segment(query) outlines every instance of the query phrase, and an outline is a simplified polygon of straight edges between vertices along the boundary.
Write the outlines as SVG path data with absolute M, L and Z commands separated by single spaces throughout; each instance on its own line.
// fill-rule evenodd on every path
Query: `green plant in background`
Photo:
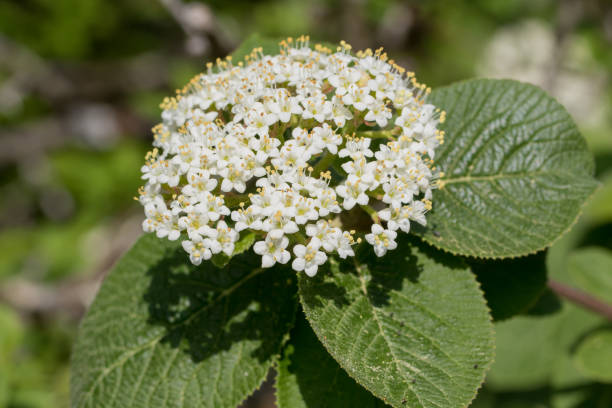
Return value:
M 605 404 L 611 398 L 609 358 L 612 347 L 608 325 L 594 310 L 604 315 L 611 291 L 609 250 L 592 248 L 571 252 L 585 236 L 589 221 L 582 220 L 563 238 L 577 220 L 586 201 L 597 190 L 593 159 L 567 111 L 538 87 L 514 81 L 474 79 L 434 90 L 425 100 L 446 112 L 447 120 L 438 126 L 446 134 L 445 143 L 434 142 L 437 186 L 429 197 L 429 184 L 414 193 L 425 206 L 431 200 L 426 226 L 411 225 L 411 235 L 370 232 L 372 222 L 391 228 L 391 218 L 381 211 L 390 193 L 374 187 L 371 199 L 353 208 L 344 194 L 340 203 L 350 212 L 341 222 L 356 228 L 349 250 L 354 256 L 329 251 L 314 271 L 297 264 L 285 266 L 287 243 L 263 247 L 254 241 L 269 239 L 255 227 L 234 236 L 224 229 L 201 232 L 219 245 L 199 240 L 185 227 L 179 242 L 144 235 L 109 274 L 84 320 L 72 355 L 72 402 L 74 407 L 171 407 L 176 406 L 235 407 L 261 385 L 271 367 L 276 368 L 277 403 L 281 407 L 362 406 L 461 407 L 471 404 L 490 369 L 486 387 L 474 404 L 482 406 L 520 405 L 526 388 L 538 394 L 529 401 L 545 401 L 556 406 L 576 406 L 581 403 Z M 401 142 L 402 110 L 391 110 L 388 102 L 371 116 L 353 100 L 344 123 L 335 123 L 341 137 L 337 151 L 356 141 L 352 135 L 370 138 L 373 148 Z M 284 125 L 252 121 L 253 126 L 267 127 L 286 143 L 298 139 L 292 128 L 318 128 L 318 111 L 302 105 L 313 114 L 298 121 L 293 111 Z M 311 163 L 311 172 L 322 171 L 334 188 L 352 174 L 345 160 L 331 154 Z M 200 174 L 202 189 L 218 194 L 222 191 L 228 207 L 234 211 L 254 202 L 252 197 L 242 196 L 243 189 L 229 172 L 222 179 L 233 177 L 233 187 L 216 186 Z M 233 64 L 249 55 L 253 66 L 266 59 L 260 53 L 248 54 L 252 47 L 262 45 L 264 54 L 277 54 L 276 42 L 254 37 L 233 53 Z M 148 207 L 147 216 L 156 222 L 157 235 L 178 239 L 181 227 L 171 222 L 173 214 Z M 545 289 L 547 270 L 555 289 L 568 284 L 583 291 L 573 298 L 591 311 L 562 302 Z M 231 118 L 224 106 L 195 101 L 203 114 L 220 111 L 195 126 L 224 126 Z M 176 187 L 189 181 L 179 175 L 159 182 L 166 189 L 144 193 L 181 203 Z M 339 94 L 343 81 L 325 80 L 323 105 Z M 298 245 L 309 244 L 299 230 L 283 231 Z M 424 88 L 413 82 L 417 113 Z M 363 86 L 373 79 L 361 74 L 348 81 Z M 195 80 L 183 95 L 185 99 L 202 89 Z M 268 249 L 275 254 L 273 265 L 260 257 Z M 157 130 L 157 141 L 163 144 L 171 132 Z M 609 218 L 604 205 L 592 213 Z M 218 69 L 228 72 L 234 69 L 223 61 Z M 342 47 L 339 58 L 347 58 L 350 48 Z M 249 112 L 231 111 L 232 115 L 244 115 L 248 124 Z M 170 100 L 165 109 L 176 110 L 175 102 Z M 435 124 L 445 116 L 432 116 Z M 179 134 L 193 131 L 183 126 Z

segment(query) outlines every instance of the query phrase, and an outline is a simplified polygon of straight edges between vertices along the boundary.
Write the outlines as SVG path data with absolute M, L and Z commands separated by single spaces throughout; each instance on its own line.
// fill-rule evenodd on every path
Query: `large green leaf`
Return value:
M 546 287 L 547 276 L 546 271 L 546 252 L 540 253 L 525 257 L 513 259 L 491 260 L 469 259 L 469 264 L 482 286 L 488 304 L 491 309 L 492 316 L 496 321 L 503 320 L 525 311 L 534 305 Z
M 225 268 L 219 269 L 207 262 L 198 267 L 191 265 L 180 245 L 145 234 L 120 261 L 105 281 L 82 324 L 73 353 L 72 370 L 72 403 L 74 407 L 235 407 L 261 383 L 271 365 L 276 359 L 294 319 L 297 301 L 294 274 L 285 268 L 260 269 L 258 259 L 250 251 L 234 257 Z
M 277 401 L 279 408 L 322 408 L 355 407 L 366 408 L 383 407 L 388 406 L 359 385 L 353 380 L 347 374 L 329 354 L 318 340 L 301 312 L 295 326 L 291 333 L 291 339 L 284 352 L 278 367 L 278 374 L 276 379 Z
M 549 246 L 570 227 L 577 217 L 585 201 L 597 187 L 597 183 L 592 177 L 594 167 L 593 158 L 570 116 L 562 106 L 542 90 L 532 85 L 510 80 L 493 80 L 479 79 L 459 83 L 435 90 L 427 101 L 447 111 L 447 121 L 441 126 L 446 132 L 445 142 L 436 154 L 437 165 L 444 173 L 439 189 L 433 194 L 433 209 L 428 218 L 428 227 L 420 231 L 424 239 L 435 246 L 457 254 L 491 258 L 502 258 L 530 254 Z
M 330 353 L 353 378 L 376 396 L 395 407 L 465 407 L 473 398 L 493 358 L 493 333 L 491 321 L 482 293 L 472 273 L 460 260 L 421 244 L 402 238 L 399 242 L 399 248 L 378 259 L 369 246 L 362 246 L 355 259 L 341 261 L 334 259 L 314 279 L 300 275 L 299 283 L 300 298 L 306 315 L 319 339 Z

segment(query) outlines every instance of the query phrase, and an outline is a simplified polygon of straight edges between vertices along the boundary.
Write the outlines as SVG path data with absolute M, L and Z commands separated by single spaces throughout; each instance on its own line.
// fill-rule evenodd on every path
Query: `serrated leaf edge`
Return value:
M 536 254 L 549 248 L 553 245 L 569 232 L 577 223 L 583 213 L 585 208 L 590 202 L 596 193 L 601 189 L 603 184 L 598 180 L 593 178 L 595 185 L 590 195 L 585 199 L 571 224 L 554 239 L 549 243 L 541 247 L 525 253 L 521 253 L 497 256 L 484 256 L 473 254 L 463 253 L 456 251 L 449 250 L 438 245 L 425 234 L 410 234 L 420 238 L 421 241 L 437 249 L 449 254 L 457 256 L 461 256 L 473 259 L 486 260 L 493 260 L 516 259 Z
M 481 287 L 480 283 L 471 269 L 465 262 L 461 261 L 469 271 L 480 295 L 480 300 L 486 309 L 487 313 L 491 338 L 491 350 L 492 352 L 491 359 L 484 367 L 479 385 L 475 390 L 471 399 L 464 405 L 460 408 L 466 408 L 470 406 L 476 397 L 483 385 L 487 374 L 495 360 L 496 355 L 495 330 L 490 307 L 488 305 L 484 296 L 484 292 Z M 348 376 L 354 380 L 366 390 L 389 406 L 393 406 L 382 396 L 373 391 L 350 373 L 343 364 L 335 358 L 326 342 L 326 339 L 321 338 L 315 329 L 310 319 L 309 313 L 304 309 L 304 314 L 308 323 L 318 339 L 328 353 L 340 366 Z M 298 279 L 298 293 L 300 304 L 304 303 Z

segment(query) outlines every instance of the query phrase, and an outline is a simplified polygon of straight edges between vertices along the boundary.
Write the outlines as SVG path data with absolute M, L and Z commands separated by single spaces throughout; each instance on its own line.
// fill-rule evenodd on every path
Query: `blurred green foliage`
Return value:
M 526 21 L 537 21 L 556 38 L 565 38 L 566 43 L 575 45 L 586 58 L 566 57 L 572 73 L 583 72 L 586 79 L 602 72 L 597 94 L 582 95 L 581 87 L 573 91 L 602 112 L 596 120 L 574 115 L 596 156 L 598 178 L 605 183 L 575 228 L 548 253 L 548 273 L 560 277 L 573 250 L 584 246 L 612 249 L 612 26 L 612 6 L 605 0 L 572 1 L 536 0 L 462 0 L 458 1 L 340 0 L 191 1 L 187 4 L 205 5 L 214 20 L 213 31 L 204 33 L 209 46 L 197 56 L 186 52 L 184 30 L 159 0 L 5 0 L 0 3 L 0 136 L 0 181 L 0 286 L 17 279 L 51 286 L 92 275 L 117 255 L 99 243 L 121 239 L 125 220 L 140 216 L 141 209 L 132 199 L 139 185 L 139 169 L 151 138 L 147 129 L 157 121 L 160 100 L 203 68 L 203 61 L 222 56 L 253 32 L 274 37 L 309 33 L 313 39 L 334 42 L 344 38 L 357 48 L 385 46 L 391 56 L 433 87 L 479 75 L 497 75 L 481 69 L 486 50 L 502 30 Z M 47 317 L 0 304 L 0 408 L 68 407 L 68 359 L 76 322 L 65 315 Z M 555 393 L 553 389 L 500 391 L 484 388 L 476 406 L 552 406 Z M 593 382 L 583 406 L 604 406 L 610 387 Z M 135 78 L 120 70 L 152 55 L 154 63 Z M 48 73 L 59 73 L 68 83 L 70 90 L 51 91 L 57 84 Z M 572 401 L 554 406 L 577 407 Z M 94 115 L 82 114 L 82 108 L 90 108 Z M 96 82 L 107 86 L 88 86 Z M 18 81 L 20 73 L 28 78 Z

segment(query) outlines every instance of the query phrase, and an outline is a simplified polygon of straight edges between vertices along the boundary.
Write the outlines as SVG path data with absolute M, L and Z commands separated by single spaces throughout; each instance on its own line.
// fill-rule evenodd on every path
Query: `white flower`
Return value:
M 202 200 L 200 204 L 196 205 L 197 208 L 205 211 L 208 217 L 212 221 L 216 221 L 223 215 L 229 215 L 231 210 L 224 205 L 224 201 L 222 197 L 207 193 L 206 198 Z
M 231 218 L 235 223 L 234 229 L 239 232 L 248 228 L 255 230 L 262 230 L 263 225 L 260 217 L 255 212 L 254 207 L 250 206 L 246 210 L 240 209 L 236 210 L 231 213 Z
M 321 127 L 316 127 L 312 130 L 315 141 L 318 141 L 321 148 L 325 148 L 332 154 L 337 154 L 338 150 L 338 146 L 341 145 L 343 140 L 341 136 L 335 133 L 327 123 L 324 123 Z
M 349 88 L 348 93 L 343 96 L 343 102 L 348 105 L 352 105 L 355 109 L 359 111 L 363 111 L 376 100 L 369 94 L 368 90 L 364 89 L 360 87 L 355 84 L 351 84 Z
M 222 178 L 221 191 L 228 192 L 233 189 L 242 194 L 246 189 L 246 182 L 250 179 L 252 175 L 250 171 L 248 171 L 247 166 L 244 160 L 238 157 L 233 157 L 227 166 L 219 171 L 219 174 Z
M 262 137 L 267 135 L 269 130 L 269 126 L 270 126 L 277 121 L 277 116 L 270 112 L 267 112 L 263 104 L 257 101 L 251 108 L 248 112 L 245 120 L 247 125 L 247 131 L 253 134 L 256 134 Z
M 410 229 L 410 221 L 405 211 L 403 211 L 403 207 L 401 208 L 386 208 L 378 212 L 379 217 L 383 220 L 387 222 L 387 226 L 389 230 L 395 231 L 399 229 L 406 233 L 408 233 Z
M 375 175 L 376 162 L 370 162 L 366 161 L 365 157 L 355 159 L 354 161 L 345 162 L 341 167 L 348 175 L 347 181 L 353 183 L 362 183 L 371 188 L 371 187 L 376 188 Z
M 197 264 L 220 252 L 232 256 L 241 231 L 252 231 L 263 238 L 252 249 L 262 257 L 262 267 L 288 263 L 293 256 L 292 268 L 312 276 L 330 255 L 344 258 L 355 255 L 354 246 L 362 241 L 352 229 L 353 220 L 342 211 L 362 211 L 373 216 L 376 211 L 388 230 L 375 223 L 366 238 L 379 256 L 395 246 L 396 231 L 409 232 L 411 222 L 426 223 L 426 213 L 431 209 L 432 190 L 439 175 L 433 161 L 436 148 L 443 143 L 444 133 L 437 128 L 445 114 L 425 101 L 429 90 L 388 59 L 382 50 L 353 52 L 344 42 L 337 52 L 329 52 L 322 47 L 310 48 L 307 37 L 282 42 L 279 55 L 265 55 L 257 48 L 245 62 L 220 61 L 216 68 L 195 77 L 173 97 L 163 99 L 162 122 L 153 128 L 153 148 L 146 156 L 141 171 L 145 185 L 139 190 L 138 200 L 144 208 L 143 230 L 168 240 L 180 240 L 192 263 Z M 359 134 L 375 124 L 376 140 Z
M 211 250 L 207 247 L 207 243 L 202 240 L 198 241 L 186 240 L 182 242 L 182 246 L 187 253 L 189 253 L 190 261 L 195 265 L 201 264 L 202 260 L 207 260 L 211 258 L 212 254 Z
M 394 79 L 392 75 L 386 74 L 388 75 L 378 75 L 374 78 L 368 81 L 368 87 L 376 93 L 376 98 L 380 100 L 386 99 L 393 100 L 395 93 L 395 87 L 393 87 L 393 79 Z
M 333 188 L 326 187 L 314 192 L 314 194 L 317 198 L 317 204 L 320 217 L 325 217 L 332 213 L 340 213 L 342 210 L 337 200 L 336 193 Z
M 280 151 L 280 154 L 278 158 L 272 159 L 272 164 L 278 169 L 284 172 L 291 173 L 295 171 L 299 168 L 304 168 L 308 166 L 308 160 L 310 159 L 310 155 L 305 147 L 297 144 L 294 140 L 290 140 L 283 145 Z
M 327 259 L 327 255 L 319 249 L 321 245 L 317 238 L 312 238 L 309 243 L 305 246 L 301 244 L 295 245 L 293 251 L 296 257 L 292 263 L 292 268 L 297 271 L 304 271 L 308 276 L 312 277 L 316 275 L 319 266 L 325 263 Z
M 346 146 L 338 152 L 339 157 L 351 157 L 352 159 L 364 157 L 373 157 L 373 152 L 369 148 L 371 142 L 371 138 L 358 138 L 356 139 L 352 138 L 346 141 Z
M 209 229 L 209 236 L 210 240 L 209 243 L 211 252 L 214 254 L 222 252 L 229 256 L 231 256 L 234 250 L 235 244 L 239 237 L 239 235 L 237 231 L 227 226 L 227 224 L 223 221 L 218 221 L 216 229 Z
M 270 217 L 263 221 L 262 230 L 268 232 L 268 236 L 274 239 L 279 239 L 287 234 L 291 234 L 295 233 L 299 231 L 299 229 L 296 222 L 289 217 L 282 215 L 281 211 L 277 211 L 274 215 Z
M 210 220 L 206 211 L 202 211 L 203 207 L 200 204 L 196 207 L 190 208 L 186 215 L 179 218 L 178 223 L 181 229 L 186 230 L 190 240 L 201 240 L 203 236 L 207 235 L 209 230 L 211 229 L 208 224 Z
M 385 106 L 385 104 L 381 101 L 375 101 L 370 104 L 368 113 L 365 115 L 364 119 L 370 122 L 374 121 L 381 127 L 385 127 L 392 116 L 391 110 Z
M 182 192 L 185 196 L 193 198 L 193 202 L 201 201 L 206 198 L 206 193 L 212 191 L 217 186 L 218 182 L 216 179 L 212 178 L 209 171 L 201 169 L 192 169 L 187 175 L 187 184 L 182 188 Z
M 319 95 L 321 96 L 316 96 L 303 101 L 302 104 L 304 106 L 304 110 L 301 116 L 305 119 L 313 118 L 322 123 L 329 117 L 332 111 L 332 105 L 330 101 L 327 101 L 325 95 Z
M 310 198 L 300 197 L 297 201 L 295 205 L 295 222 L 298 224 L 306 224 L 310 220 L 316 220 L 319 218 L 319 214 L 315 206 L 316 201 Z
M 334 96 L 332 99 L 332 110 L 331 114 L 333 122 L 339 127 L 343 127 L 345 125 L 346 121 L 352 119 L 353 115 L 349 109 L 343 103 L 341 98 Z
M 290 254 L 286 249 L 289 243 L 289 239 L 286 236 L 279 239 L 274 239 L 268 236 L 265 241 L 256 242 L 253 247 L 254 252 L 262 256 L 262 267 L 267 268 L 272 266 L 276 263 L 286 264 L 290 259 Z
M 371 233 L 365 235 L 366 241 L 372 245 L 377 256 L 381 257 L 385 255 L 388 250 L 392 250 L 396 248 L 397 244 L 395 241 L 397 234 L 395 231 L 389 230 L 385 230 L 381 225 L 377 224 L 373 224 L 371 228 Z
M 369 198 L 365 192 L 367 188 L 367 185 L 359 180 L 353 182 L 346 181 L 345 184 L 341 185 L 336 188 L 337 194 L 345 199 L 342 204 L 345 209 L 348 210 L 352 209 L 356 204 L 367 205 L 369 201 Z
M 320 246 L 323 247 L 326 252 L 333 252 L 339 245 L 339 240 L 341 235 L 341 231 L 337 228 L 332 228 L 326 220 L 320 220 L 315 224 L 310 224 L 306 226 L 306 232 L 307 236 L 311 237 L 318 240 L 320 242 Z
M 276 115 L 282 123 L 286 123 L 290 121 L 292 114 L 300 114 L 304 111 L 299 104 L 298 99 L 290 96 L 289 92 L 283 89 L 279 89 L 276 94 L 276 98 L 270 100 L 269 107 L 270 111 Z
M 355 242 L 352 236 L 349 232 L 345 232 L 340 235 L 338 240 L 337 249 L 338 254 L 343 260 L 349 256 L 355 256 L 354 251 L 352 247 L 355 243 Z
M 385 193 L 382 199 L 383 202 L 391 205 L 392 208 L 398 208 L 404 203 L 411 201 L 414 191 L 410 184 L 401 179 L 393 179 L 388 182 L 383 184 L 383 190 Z
M 328 80 L 329 80 L 330 84 L 336 88 L 335 94 L 340 96 L 345 95 L 348 91 L 350 86 L 356 82 L 361 78 L 362 73 L 357 70 L 353 68 L 344 68 L 339 74 L 330 76 Z

